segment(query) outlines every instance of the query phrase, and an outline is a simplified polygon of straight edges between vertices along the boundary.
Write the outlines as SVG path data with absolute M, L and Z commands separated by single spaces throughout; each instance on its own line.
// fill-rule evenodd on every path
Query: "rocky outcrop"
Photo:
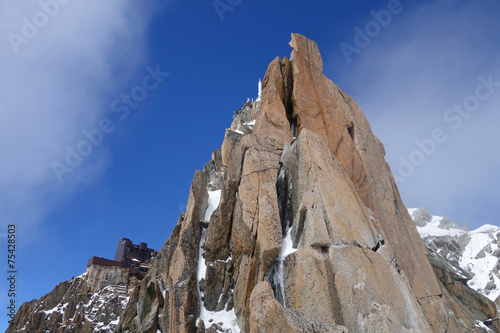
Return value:
M 110 284 L 98 290 L 91 291 L 99 282 L 95 277 L 90 280 L 87 273 L 59 284 L 49 293 L 40 299 L 25 303 L 20 307 L 14 319 L 15 324 L 9 326 L 6 332 L 81 332 L 113 332 L 120 316 L 128 301 L 128 294 L 127 287 L 122 285 Z M 132 283 L 131 288 L 136 286 Z
M 366 118 L 357 104 L 322 73 L 323 64 L 317 45 L 303 36 L 294 33 L 290 44 L 293 50 L 290 59 L 273 59 L 264 78 L 261 99 L 253 103 L 247 102 L 237 111 L 220 149 L 213 152 L 211 159 L 202 170 L 196 172 L 190 190 L 187 208 L 156 258 L 151 259 L 149 272 L 130 295 L 130 299 L 117 324 L 116 332 L 437 332 L 482 331 L 478 323 L 484 319 L 478 313 L 461 308 L 467 297 L 460 299 L 436 277 L 416 228 L 402 202 L 393 177 L 385 159 L 383 146 L 372 133 Z
M 432 220 L 432 216 L 425 208 L 421 207 L 417 210 L 416 210 L 415 214 L 412 218 L 414 222 L 418 227 L 422 227 L 428 224 Z
M 92 264 L 88 266 L 86 271 L 87 279 L 87 283 L 91 292 L 94 293 L 108 286 L 112 285 L 127 286 L 129 279 L 129 267 L 115 266 L 104 266 Z

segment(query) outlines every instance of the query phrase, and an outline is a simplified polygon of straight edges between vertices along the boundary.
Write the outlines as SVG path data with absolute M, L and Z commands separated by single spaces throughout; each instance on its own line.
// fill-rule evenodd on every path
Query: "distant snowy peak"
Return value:
M 500 289 L 500 227 L 492 225 L 484 225 L 477 229 L 469 231 L 445 217 L 431 215 L 426 209 L 421 207 L 407 209 L 410 215 L 414 221 L 426 247 L 434 251 L 443 257 L 462 268 L 473 277 L 467 282 L 468 286 L 476 290 L 490 299 L 499 303 Z
M 465 235 L 466 231 L 457 224 L 446 217 L 438 216 L 434 216 L 429 213 L 426 209 L 421 207 L 422 208 L 412 208 L 408 209 L 409 213 L 416 225 L 418 231 L 422 238 L 430 236 L 458 236 Z
M 500 232 L 500 227 L 498 226 L 486 224 L 474 230 L 470 231 L 466 230 L 465 226 L 461 227 L 447 217 L 432 215 L 424 208 L 409 208 L 408 211 L 416 225 L 418 231 L 422 238 L 430 236 L 449 236 L 456 237 L 465 236 L 471 238 L 475 235 L 487 234 L 490 239 L 496 239 L 497 234 Z

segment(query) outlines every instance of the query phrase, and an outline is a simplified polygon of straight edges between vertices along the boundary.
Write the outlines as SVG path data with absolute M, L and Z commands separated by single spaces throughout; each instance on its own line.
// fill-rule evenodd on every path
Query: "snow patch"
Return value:
M 64 303 L 66 304 L 59 304 L 55 306 L 55 307 L 50 310 L 44 311 L 46 315 L 50 315 L 49 316 L 54 312 L 57 312 L 61 314 L 64 314 L 65 308 L 67 307 L 68 303 Z
M 204 251 L 203 246 L 205 242 L 206 234 L 206 229 L 202 229 L 202 234 L 200 239 L 199 250 L 198 271 L 197 277 L 198 281 L 198 285 L 201 280 L 205 278 L 206 274 L 206 264 L 204 256 Z M 203 292 L 200 291 L 200 299 L 203 295 Z M 202 302 L 201 298 L 199 302 Z
M 279 258 L 283 260 L 289 255 L 297 251 L 297 249 L 293 247 L 293 242 L 291 238 L 291 235 L 290 228 L 287 229 L 286 235 L 283 239 L 282 245 L 282 249 Z
M 209 221 L 212 214 L 218 206 L 220 202 L 221 190 L 218 190 L 214 191 L 208 191 L 208 207 L 205 214 L 205 221 Z
M 476 322 L 475 320 L 475 325 L 476 327 L 481 328 L 487 331 L 488 332 L 495 332 L 488 327 L 481 321 L 477 320 Z
M 253 120 L 245 123 L 243 123 L 243 126 L 245 126 L 251 130 L 253 131 L 256 121 L 257 120 Z
M 200 320 L 203 320 L 206 328 L 208 328 L 213 324 L 211 323 L 216 323 L 221 326 L 224 330 L 229 329 L 234 333 L 241 333 L 240 329 L 237 323 L 237 317 L 235 313 L 234 308 L 229 311 L 224 310 L 216 312 L 209 311 L 202 305 L 200 313 Z

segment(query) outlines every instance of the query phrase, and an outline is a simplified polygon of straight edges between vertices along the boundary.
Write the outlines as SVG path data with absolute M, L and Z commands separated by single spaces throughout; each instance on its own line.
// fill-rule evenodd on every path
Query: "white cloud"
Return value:
M 495 82 L 500 82 L 500 45 L 496 42 L 500 37 L 500 32 L 495 28 L 500 7 L 496 2 L 489 1 L 469 3 L 454 1 L 441 1 L 427 5 L 416 2 L 405 4 L 405 9 L 358 55 L 354 55 L 352 63 L 348 65 L 340 52 L 336 49 L 337 59 L 330 59 L 328 71 L 335 67 L 337 83 L 356 99 L 367 115 L 373 130 L 386 147 L 388 161 L 394 174 L 398 174 L 401 156 L 408 159 L 409 155 L 418 148 L 414 141 L 429 138 L 434 128 L 442 128 L 448 137 L 446 142 L 436 145 L 436 151 L 430 156 L 426 156 L 423 164 L 415 167 L 415 171 L 398 184 L 404 201 L 408 206 L 423 205 L 437 214 L 450 214 L 459 219 L 472 217 L 481 213 L 485 206 L 494 207 L 500 204 L 498 196 L 492 196 L 500 184 L 498 173 L 500 157 L 496 152 L 500 136 L 497 126 L 500 122 L 500 86 L 486 101 L 481 101 L 478 109 L 455 130 L 443 118 L 444 113 L 456 103 L 463 103 L 468 96 L 474 95 L 481 76 L 487 79 L 490 74 Z M 488 223 L 499 223 L 495 219 Z
M 82 138 L 82 130 L 95 128 L 100 120 L 109 112 L 110 103 L 118 92 L 137 71 L 142 72 L 145 64 L 145 34 L 151 11 L 143 2 L 115 0 L 104 1 L 42 0 L 38 1 L 3 1 L 0 5 L 0 101 L 0 155 L 2 159 L 0 166 L 0 212 L 3 221 L 14 221 L 26 227 L 34 226 L 52 206 L 57 204 L 57 200 L 70 194 L 83 182 L 88 182 L 98 178 L 108 162 L 105 148 L 101 146 L 89 156 L 93 163 L 83 163 L 60 184 L 51 167 L 53 161 L 63 162 L 66 154 L 65 146 L 75 146 Z

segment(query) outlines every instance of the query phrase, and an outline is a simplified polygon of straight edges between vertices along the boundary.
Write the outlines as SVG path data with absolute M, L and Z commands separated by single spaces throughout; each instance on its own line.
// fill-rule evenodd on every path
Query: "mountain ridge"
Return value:
M 152 259 L 147 275 L 128 292 L 129 299 L 115 328 L 102 328 L 119 332 L 356 332 L 479 332 L 498 328 L 495 306 L 484 305 L 474 291 L 466 298 L 457 297 L 457 291 L 469 290 L 454 282 L 448 283 L 447 277 L 455 278 L 454 272 L 430 262 L 427 251 L 413 222 L 401 199 L 393 176 L 384 158 L 385 152 L 382 144 L 373 134 L 363 112 L 352 98 L 322 74 L 323 62 L 316 43 L 299 34 L 292 34 L 290 58 L 276 58 L 270 63 L 263 81 L 261 100 L 245 104 L 228 129 L 221 148 L 214 151 L 211 159 L 202 170 L 196 171 L 190 189 L 187 207 L 158 255 Z M 52 319 L 36 311 L 24 311 L 6 331 L 38 331 L 42 320 L 64 332 L 86 332 L 91 328 L 64 324 L 72 313 Z M 477 302 L 471 306 L 466 301 Z
M 472 288 L 481 293 L 497 304 L 499 304 L 500 290 L 500 261 L 499 263 L 500 251 L 499 242 L 500 236 L 500 227 L 494 225 L 486 224 L 474 230 L 468 231 L 461 228 L 457 224 L 445 217 L 431 215 L 428 211 L 421 207 L 417 209 L 413 208 L 408 209 L 411 216 L 416 220 L 417 228 L 426 246 L 460 267 L 471 275 L 468 284 Z M 422 218 L 423 215 L 426 219 Z

